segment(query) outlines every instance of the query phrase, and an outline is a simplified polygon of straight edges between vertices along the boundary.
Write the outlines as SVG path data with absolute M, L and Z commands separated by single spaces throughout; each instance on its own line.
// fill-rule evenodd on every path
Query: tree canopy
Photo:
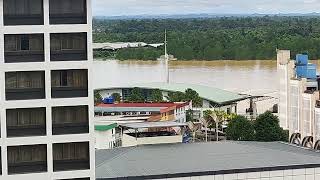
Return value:
M 180 60 L 219 60 L 223 59 L 228 60 L 253 60 L 276 59 L 275 49 L 290 49 L 293 55 L 299 53 L 308 52 L 311 59 L 320 59 L 320 17 L 293 17 L 271 16 L 264 17 L 229 17 L 213 18 L 191 19 L 160 19 L 118 20 L 94 19 L 93 23 L 94 29 L 93 34 L 94 42 L 133 42 L 160 43 L 164 41 L 164 29 L 168 30 L 168 51 Z M 110 56 L 120 59 L 131 59 L 154 60 L 164 53 L 163 48 L 141 48 L 120 49 L 115 55 L 111 54 Z M 97 53 L 97 55 L 104 56 L 108 54 Z
M 137 88 L 133 88 L 131 92 L 131 95 L 130 95 L 128 100 L 131 102 L 144 102 L 145 100 L 141 89 L 136 87 Z
M 151 92 L 151 101 L 154 102 L 163 102 L 163 95 L 161 90 L 157 89 L 153 89 Z
M 99 91 L 94 91 L 94 103 L 97 104 L 102 103 L 102 99 L 103 101 L 101 94 L 100 95 Z
M 110 96 L 112 96 L 116 102 L 120 102 L 121 100 L 121 95 L 118 93 L 114 93 Z
M 253 123 L 243 116 L 234 116 L 236 117 L 232 118 L 228 125 L 228 127 L 226 130 L 226 134 L 227 138 L 231 140 L 242 141 L 250 141 L 254 140 L 255 136 L 254 135 L 254 128 Z
M 185 89 L 187 90 L 183 93 L 184 92 L 172 92 L 168 93 L 168 98 L 167 96 L 168 101 L 173 102 L 181 102 L 192 101 L 192 105 L 195 107 L 201 107 L 203 102 L 202 98 L 199 95 L 195 90 L 188 88 L 190 89 Z
M 268 142 L 273 141 L 287 141 L 288 137 L 285 137 L 286 134 L 285 134 L 284 130 L 280 127 L 279 122 L 279 118 L 271 113 L 272 112 L 268 111 L 266 113 L 259 115 L 255 121 L 254 120 L 255 136 L 255 140 L 258 141 Z

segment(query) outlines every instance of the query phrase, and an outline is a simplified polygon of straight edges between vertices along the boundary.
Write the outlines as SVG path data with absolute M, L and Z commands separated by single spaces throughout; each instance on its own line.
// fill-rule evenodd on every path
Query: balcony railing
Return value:
M 56 51 L 52 50 L 51 52 L 50 59 L 52 61 L 82 61 L 87 60 L 87 50 L 62 50 Z
M 64 124 L 53 124 L 52 131 L 53 135 L 71 134 L 76 134 L 89 133 L 89 124 L 87 123 L 66 123 Z
M 11 89 L 6 89 L 6 100 L 21 100 L 38 99 L 44 99 L 45 97 L 45 92 L 44 88 L 9 88 Z
M 88 90 L 87 88 L 83 88 L 67 87 L 52 87 L 52 98 L 66 98 L 83 97 L 88 97 Z
M 53 163 L 54 171 L 64 171 L 77 170 L 81 170 L 90 169 L 90 163 L 88 159 L 82 159 L 78 160 L 54 160 Z
M 8 126 L 7 129 L 7 136 L 10 137 L 19 137 L 36 136 L 42 136 L 46 135 L 46 126 L 44 125 L 27 125 L 23 126 L 19 125 L 20 126 Z
M 13 52 L 13 51 L 11 52 L 5 52 L 5 63 L 9 63 L 26 62 L 43 62 L 44 60 L 44 52 L 42 51 L 17 51 Z
M 30 162 L 12 163 L 8 163 L 8 174 L 17 174 L 30 173 L 43 172 L 47 171 L 47 162 L 45 161 L 32 161 L 34 162 Z
M 4 25 L 6 26 L 23 25 L 43 25 L 44 23 L 43 18 L 43 14 L 31 14 L 29 15 L 4 15 Z
M 50 14 L 50 24 L 86 24 L 87 22 L 87 17 L 85 13 L 63 13 L 61 14 Z

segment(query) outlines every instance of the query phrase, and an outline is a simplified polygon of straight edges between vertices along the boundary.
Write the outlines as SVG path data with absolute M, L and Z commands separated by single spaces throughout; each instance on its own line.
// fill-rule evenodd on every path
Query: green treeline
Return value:
M 293 55 L 297 53 L 309 53 L 311 59 L 320 59 L 320 17 L 287 17 L 268 16 L 264 17 L 253 17 L 239 18 L 233 17 L 202 19 L 155 19 L 133 20 L 94 20 L 94 42 L 136 42 L 159 43 L 164 41 L 164 29 L 168 30 L 168 45 L 169 53 L 181 60 L 218 60 L 222 59 L 231 60 L 254 60 L 275 59 L 276 53 L 276 49 L 290 49 Z M 119 59 L 156 59 L 163 53 L 163 49 L 145 48 L 137 48 L 135 49 L 124 49 L 117 52 L 114 56 Z

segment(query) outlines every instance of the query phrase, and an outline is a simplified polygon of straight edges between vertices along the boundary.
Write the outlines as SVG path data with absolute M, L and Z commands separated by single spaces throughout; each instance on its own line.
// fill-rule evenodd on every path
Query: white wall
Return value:
M 88 14 L 87 18 L 88 24 L 84 24 L 78 25 L 74 24 L 70 25 L 49 25 L 49 0 L 43 0 L 44 10 L 44 25 L 8 26 L 3 26 L 3 0 L 0 0 L 0 86 L 0 106 L 3 108 L 0 110 L 1 126 L 1 136 L 0 141 L 2 165 L 2 175 L 0 179 L 13 180 L 30 179 L 34 180 L 65 179 L 88 177 L 95 180 L 95 158 L 94 139 L 93 132 L 94 128 L 92 123 L 89 124 L 90 134 L 66 135 L 52 136 L 52 127 L 51 108 L 55 106 L 66 106 L 89 105 L 89 121 L 94 118 L 93 101 L 92 74 L 92 64 L 93 60 L 92 49 L 92 29 L 91 0 L 87 0 L 87 8 Z M 47 136 L 35 137 L 6 138 L 6 109 L 15 108 L 29 108 L 32 107 L 46 107 L 46 118 Z M 5 101 L 5 72 L 12 71 L 34 71 L 39 70 L 45 71 L 45 89 L 46 99 L 38 100 Z M 44 33 L 44 42 L 45 62 L 11 63 L 4 64 L 4 34 L 25 34 L 28 33 Z M 15 175 L 8 176 L 7 171 L 7 146 L 32 145 L 34 144 L 47 144 L 47 163 L 48 171 L 44 173 L 39 173 Z M 67 33 L 69 32 L 87 32 L 88 61 L 50 62 L 50 33 Z M 82 98 L 55 99 L 51 99 L 51 70 L 58 70 L 60 69 L 88 69 L 88 97 Z M 67 142 L 89 142 L 90 148 L 90 170 L 80 170 L 60 172 L 53 172 L 52 151 L 52 145 L 55 143 L 64 143 Z
M 312 168 L 310 169 L 295 169 L 291 170 L 271 171 L 260 172 L 246 173 L 233 174 L 221 175 L 199 176 L 190 177 L 176 178 L 169 178 L 165 180 L 319 180 L 320 178 L 320 168 Z
M 111 130 L 111 129 L 107 131 L 99 131 L 95 130 L 95 148 L 98 149 L 110 149 L 114 147 L 110 144 L 113 143 L 115 141 L 115 137 L 113 133 L 112 133 L 114 130 L 115 129 Z
M 178 143 L 182 143 L 182 135 L 172 136 L 167 136 L 151 137 L 137 138 L 124 134 L 123 133 L 122 141 L 122 145 L 123 147 L 127 147 L 139 145 L 156 144 L 163 144 Z

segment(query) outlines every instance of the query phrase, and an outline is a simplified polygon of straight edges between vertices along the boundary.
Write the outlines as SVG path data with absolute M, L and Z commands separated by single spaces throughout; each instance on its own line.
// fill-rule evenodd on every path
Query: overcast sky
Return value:
M 93 0 L 93 15 L 103 16 L 137 15 L 148 14 L 152 15 L 165 14 L 196 14 L 200 13 L 223 14 L 236 14 L 240 13 L 242 14 L 265 13 L 271 14 L 284 13 L 305 13 L 320 12 L 320 0 Z

